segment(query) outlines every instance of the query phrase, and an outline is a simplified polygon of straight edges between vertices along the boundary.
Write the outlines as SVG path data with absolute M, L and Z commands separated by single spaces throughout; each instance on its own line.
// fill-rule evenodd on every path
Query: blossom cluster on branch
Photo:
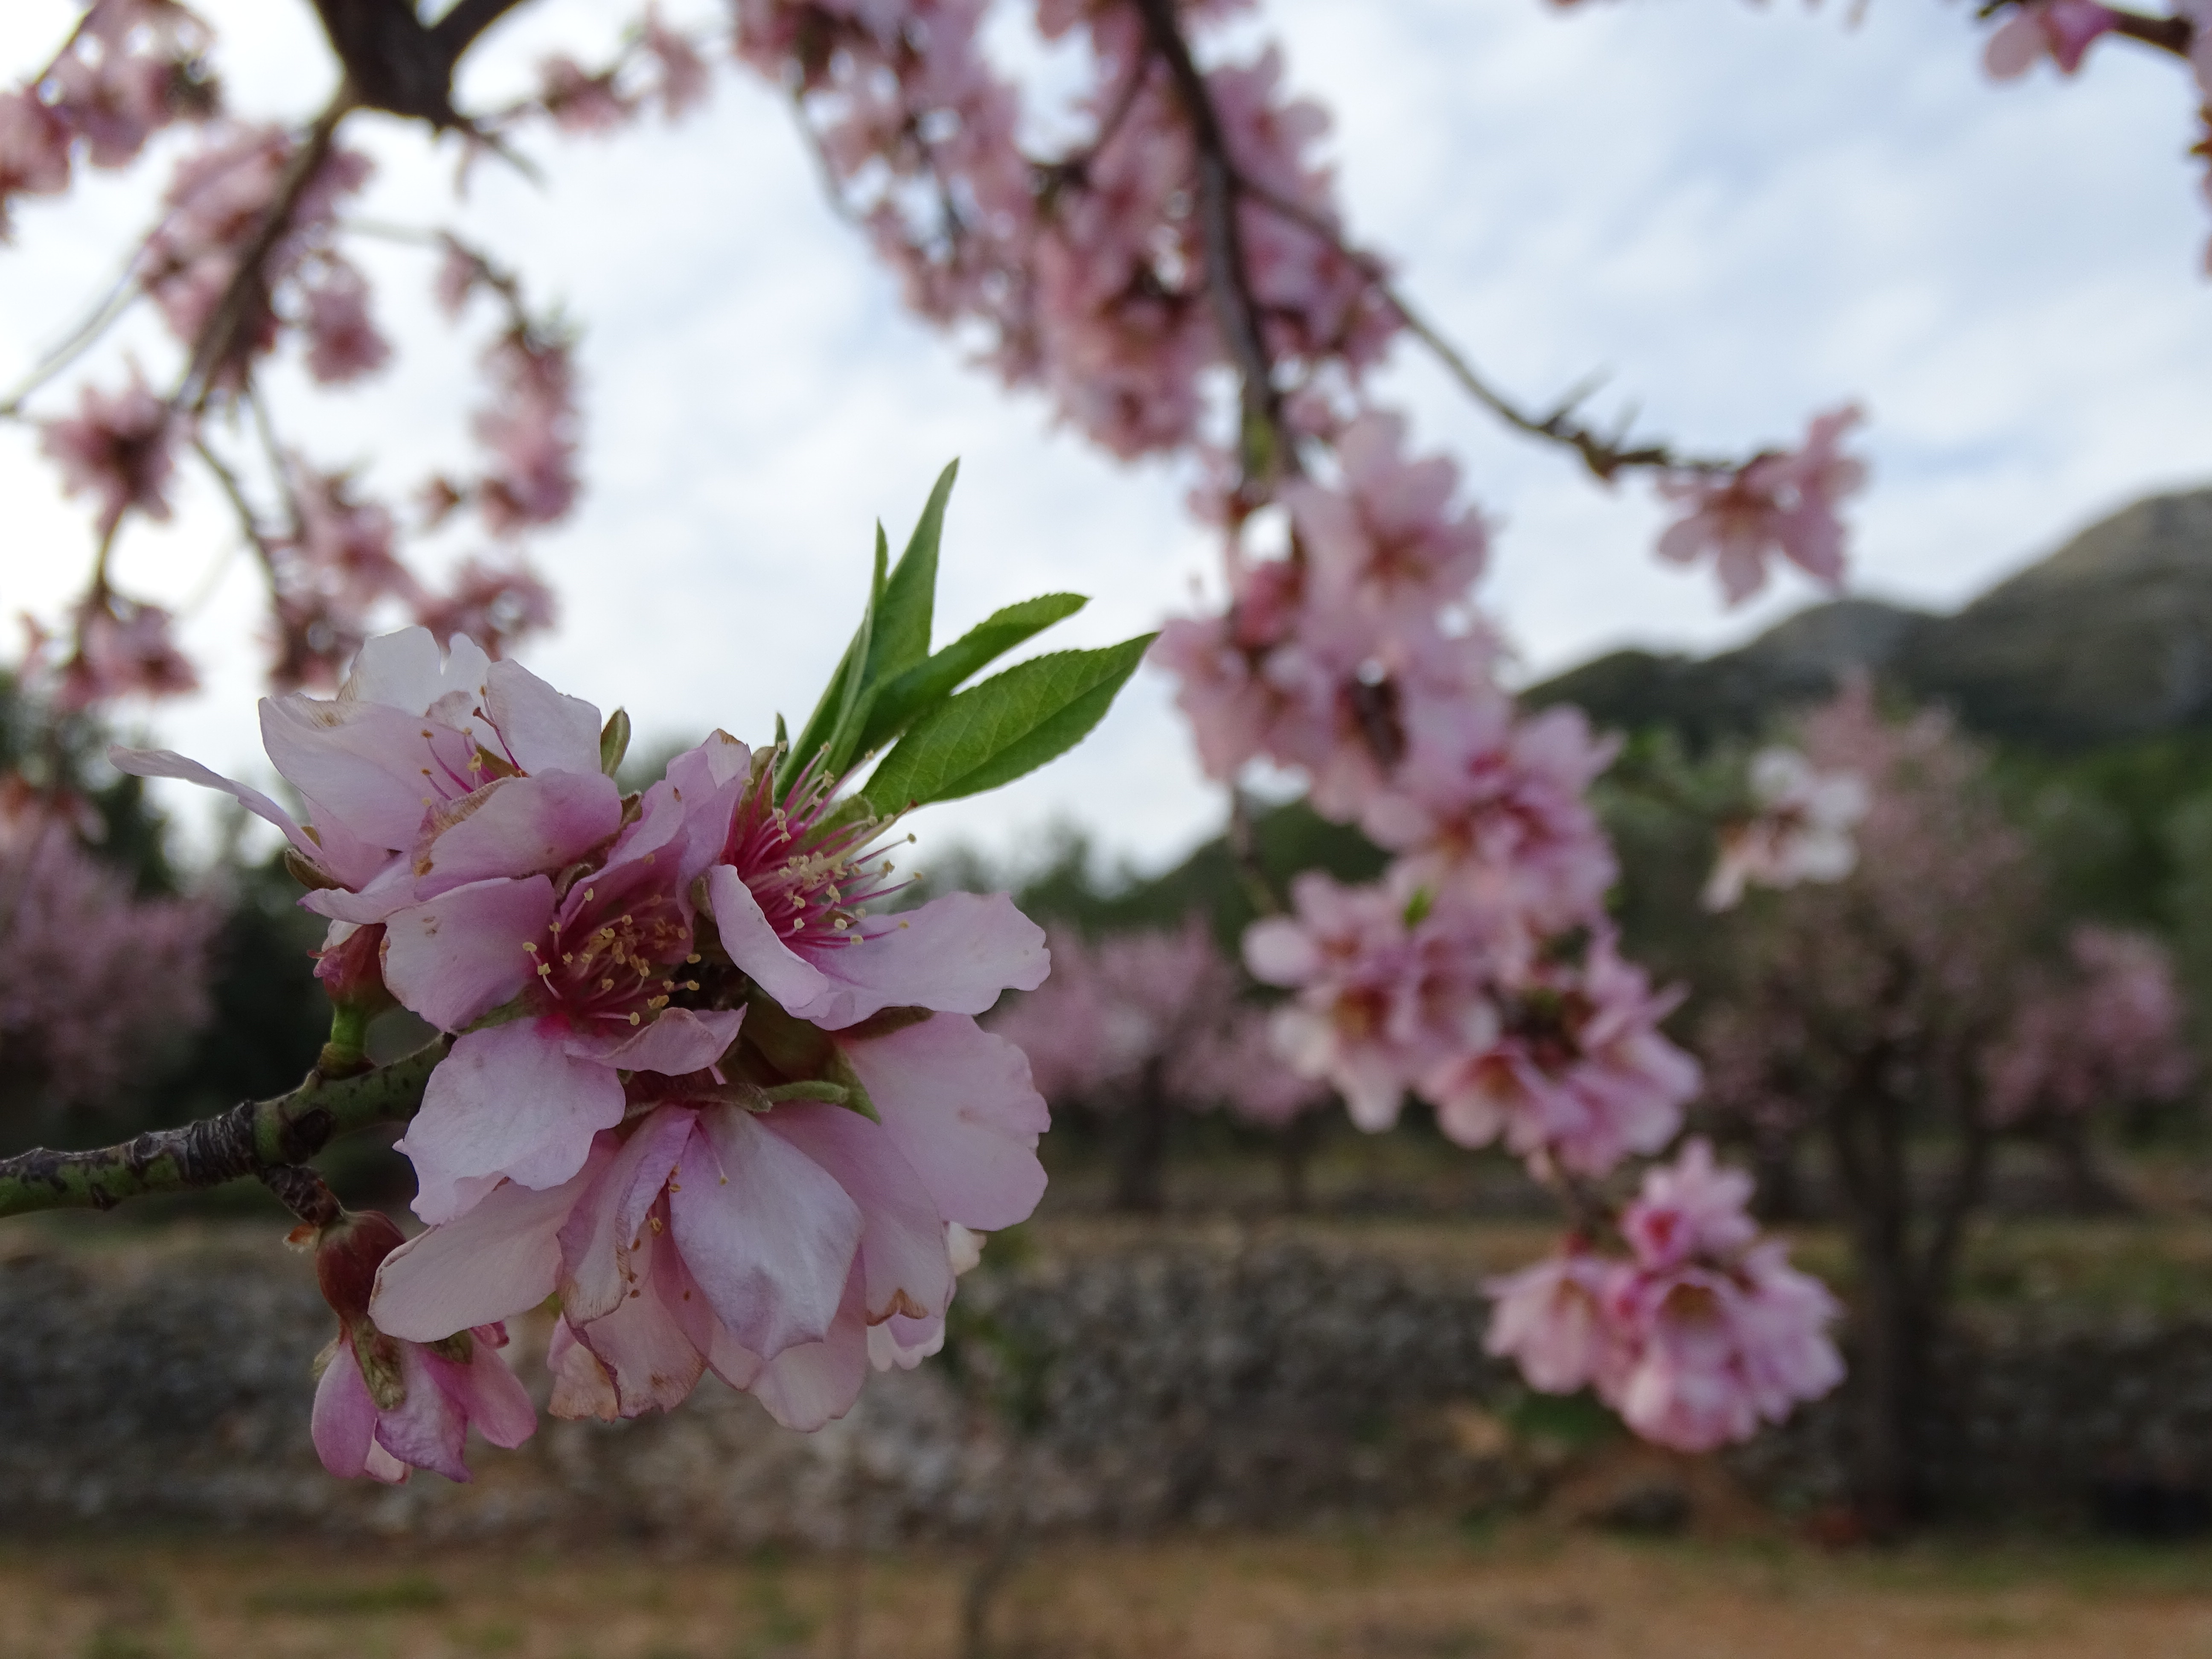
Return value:
M 848 1408 L 869 1367 L 911 1366 L 940 1346 L 956 1279 L 985 1233 L 1024 1219 L 1045 1185 L 1034 1148 L 1048 1120 L 1021 1049 L 976 1024 L 1005 989 L 1035 990 L 1050 967 L 1044 934 L 1004 896 L 954 893 L 905 911 L 867 908 L 897 891 L 887 839 L 902 811 L 1016 777 L 1080 738 L 1150 642 L 1040 658 L 957 691 L 981 665 L 1044 623 L 986 628 L 931 655 L 931 598 L 949 471 L 896 569 L 878 554 L 870 605 L 851 650 L 798 743 L 754 749 L 719 730 L 633 795 L 615 784 L 628 726 L 457 635 L 447 650 L 420 626 L 367 641 L 334 700 L 290 693 L 261 703 L 264 744 L 308 818 L 169 750 L 113 750 L 119 769 L 220 789 L 284 834 L 305 907 L 330 922 L 318 971 L 335 1011 L 319 1075 L 362 1071 L 367 1020 L 396 1002 L 447 1035 L 398 1148 L 414 1164 L 423 1233 L 407 1240 L 385 1218 L 346 1216 L 297 1168 L 268 1172 L 301 1215 L 341 1329 L 316 1401 L 316 1443 L 333 1473 L 394 1480 L 421 1466 L 459 1478 L 467 1425 L 507 1446 L 531 1431 L 529 1406 L 498 1357 L 507 1322 L 558 1296 L 551 1409 L 561 1416 L 630 1417 L 680 1404 L 707 1370 L 756 1395 L 780 1422 L 811 1430 Z M 883 757 L 861 791 L 845 787 L 870 756 Z

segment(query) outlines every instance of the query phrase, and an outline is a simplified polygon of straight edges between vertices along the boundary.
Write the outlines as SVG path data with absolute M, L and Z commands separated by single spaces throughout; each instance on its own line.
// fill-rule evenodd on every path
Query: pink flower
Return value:
M 1682 1109 L 1700 1085 L 1698 1064 L 1659 1032 L 1658 1024 L 1680 1000 L 1680 992 L 1654 994 L 1643 970 L 1620 959 L 1611 935 L 1600 933 L 1578 965 L 1553 962 L 1538 965 L 1522 981 L 1501 991 L 1502 1012 L 1493 1041 L 1473 1042 L 1438 1058 L 1420 1078 L 1419 1090 L 1437 1106 L 1440 1128 L 1459 1145 L 1480 1147 L 1500 1137 L 1518 1155 L 1549 1159 L 1585 1176 L 1603 1176 L 1629 1154 L 1656 1152 L 1680 1129 Z
M 112 591 L 87 599 L 74 614 L 76 650 L 64 665 L 54 700 L 64 709 L 82 709 L 122 696 L 143 696 L 149 698 L 182 694 L 197 689 L 198 682 L 191 663 L 174 645 L 171 632 L 173 618 L 163 608 L 132 600 Z
M 1595 737 L 1580 710 L 1561 706 L 1522 719 L 1502 692 L 1488 689 L 1480 693 L 1422 700 L 1410 713 L 1408 751 L 1388 787 L 1366 801 L 1361 825 L 1377 844 L 1401 853 L 1407 878 L 1523 916 L 1534 933 L 1550 934 L 1596 912 L 1618 872 L 1610 848 L 1583 795 L 1619 750 L 1618 738 Z
M 388 360 L 392 349 L 368 313 L 368 285 L 356 270 L 342 262 L 331 261 L 321 281 L 304 290 L 304 325 L 307 337 L 307 368 L 313 379 L 324 384 L 343 384 L 375 371 Z
M 1855 405 L 1816 416 L 1798 451 L 1764 453 L 1726 476 L 1685 474 L 1662 482 L 1659 493 L 1667 500 L 1689 504 L 1690 512 L 1662 533 L 1656 548 L 1662 558 L 1689 564 L 1711 553 L 1728 604 L 1738 605 L 1765 585 L 1769 555 L 1778 552 L 1831 589 L 1841 584 L 1845 532 L 1836 510 L 1839 499 L 1859 489 L 1866 479 L 1865 464 L 1839 450 L 1842 437 L 1864 417 Z
M 674 1098 L 594 1142 L 584 1165 L 564 1186 L 542 1192 L 503 1183 L 459 1219 L 433 1228 L 386 1262 L 371 1308 L 381 1327 L 417 1340 L 561 1293 L 564 1317 L 553 1352 L 556 1415 L 629 1416 L 678 1404 L 707 1370 L 756 1395 L 781 1422 L 811 1430 L 850 1407 L 876 1346 L 882 1364 L 908 1364 L 939 1339 L 957 1269 L 972 1260 L 969 1228 L 999 1229 L 1025 1218 L 1043 1188 L 1033 1149 L 1046 1117 L 1019 1052 L 960 1016 L 940 1014 L 874 1036 L 854 1031 L 832 1040 L 881 1121 L 824 1102 L 739 1104 Z
M 2084 1115 L 2102 1106 L 2178 1098 L 2197 1070 L 2185 1039 L 2185 1008 L 2167 950 L 2150 936 L 2084 925 L 2075 928 L 2069 941 L 2069 974 L 2032 978 L 2008 1024 L 1982 1058 L 1992 1118 L 2003 1125 Z
M 905 1006 L 972 1015 L 988 1011 L 1004 989 L 1035 989 L 1051 968 L 1043 935 L 1005 896 L 953 893 L 902 914 L 861 915 L 858 907 L 893 890 L 888 861 L 869 845 L 883 827 L 872 818 L 839 820 L 831 783 L 809 767 L 780 804 L 775 798 L 772 769 L 763 767 L 744 791 L 706 884 L 722 949 L 790 1014 L 832 1030 L 854 1024 L 889 1006 Z
M 1650 1272 L 1671 1269 L 1694 1255 L 1725 1258 L 1751 1244 L 1758 1230 L 1747 1211 L 1753 1184 L 1747 1173 L 1716 1165 L 1710 1143 L 1701 1138 L 1690 1140 L 1674 1165 L 1656 1165 L 1645 1171 L 1639 1196 L 1623 1212 L 1620 1227 L 1641 1267 Z
M 526 1392 L 498 1354 L 507 1340 L 503 1325 L 491 1321 L 426 1344 L 397 1339 L 378 1328 L 369 1316 L 370 1291 L 382 1264 L 402 1243 L 402 1236 L 386 1216 L 373 1212 L 342 1215 L 315 1235 L 318 1278 L 326 1300 L 340 1317 L 341 1333 L 325 1357 L 312 1419 L 313 1438 L 326 1469 L 340 1478 L 370 1477 L 391 1485 L 404 1480 L 414 1468 L 428 1468 L 458 1482 L 471 1478 L 464 1461 L 467 1433 L 472 1425 L 495 1445 L 512 1449 L 534 1432 L 537 1419 Z
M 1246 964 L 1261 981 L 1296 988 L 1297 995 L 1273 1015 L 1277 1049 L 1293 1070 L 1308 1078 L 1325 1078 L 1345 1096 L 1353 1122 L 1371 1132 L 1395 1122 L 1406 1091 L 1440 1063 L 1462 1053 L 1484 1051 L 1497 1037 L 1497 1012 L 1482 989 L 1494 943 L 1459 913 L 1444 909 L 1419 916 L 1416 896 L 1389 887 L 1346 888 L 1322 872 L 1309 871 L 1292 883 L 1293 916 L 1263 919 L 1247 930 L 1243 943 Z
M 1992 79 L 2008 80 L 2025 75 L 2037 61 L 2047 57 L 2064 75 L 2076 74 L 2090 46 L 2119 22 L 2117 14 L 2092 0 L 2026 0 L 1990 37 L 1984 52 L 1984 68 Z
M 9 198 L 17 195 L 55 195 L 68 190 L 70 176 L 70 148 L 73 134 L 64 117 L 31 94 L 0 92 L 0 240 L 5 240 L 10 230 L 8 210 Z
M 467 1433 L 472 1426 L 494 1445 L 513 1449 L 533 1434 L 537 1421 L 527 1393 L 499 1354 L 507 1340 L 503 1326 L 490 1324 L 460 1332 L 430 1345 L 394 1341 L 372 1388 L 354 1343 L 338 1342 L 323 1372 L 314 1399 L 311 1432 L 325 1468 L 339 1478 L 368 1477 L 390 1485 L 404 1481 L 414 1468 L 426 1468 L 459 1482 L 471 1478 L 464 1461 Z
M 1851 772 L 1817 773 L 1801 753 L 1772 746 L 1753 757 L 1750 785 L 1757 809 L 1753 817 L 1723 828 L 1721 856 L 1702 897 L 1705 908 L 1717 911 L 1734 907 L 1748 883 L 1785 889 L 1802 881 L 1835 882 L 1849 876 L 1857 860 L 1851 829 L 1866 817 L 1871 801 L 1865 781 Z
M 573 368 L 568 344 L 516 330 L 506 334 L 485 354 L 484 365 L 494 390 L 494 404 L 474 420 L 477 436 L 493 453 L 495 465 L 474 490 L 478 507 L 494 534 L 506 535 L 529 526 L 555 522 L 571 510 L 580 489 L 574 465 L 579 435 Z
M 1405 422 L 1398 415 L 1366 411 L 1343 428 L 1336 449 L 1345 477 L 1341 489 L 1331 489 L 1306 480 L 1292 480 L 1281 491 L 1313 569 L 1316 605 L 1362 605 L 1381 617 L 1425 619 L 1462 598 L 1485 568 L 1488 539 L 1486 527 L 1473 511 L 1450 512 L 1457 470 L 1441 456 L 1407 461 Z
M 1844 1375 L 1841 1361 L 1826 1332 L 1841 1310 L 1824 1285 L 1788 1267 L 1778 1243 L 1748 1251 L 1730 1272 L 1689 1265 L 1626 1281 L 1616 1292 L 1616 1317 L 1640 1337 L 1636 1358 L 1610 1394 L 1627 1425 L 1647 1439 L 1684 1451 L 1701 1452 L 1750 1437 L 1762 1421 L 1779 1421 L 1801 1401 L 1826 1394 Z
M 64 493 L 92 495 L 99 504 L 98 527 L 102 537 L 112 532 L 127 511 L 136 509 L 157 520 L 167 521 L 172 513 L 166 492 L 174 469 L 171 450 L 179 428 L 166 404 L 151 392 L 134 366 L 129 386 L 111 396 L 88 384 L 80 393 L 80 415 L 44 423 L 40 448 L 61 466 Z
M 601 133 L 625 125 L 633 112 L 630 104 L 616 91 L 611 74 L 592 75 L 566 55 L 554 55 L 541 60 L 539 100 L 562 130 L 579 133 Z
M 294 694 L 261 702 L 263 739 L 272 763 L 308 805 L 313 835 L 265 795 L 167 750 L 112 750 L 112 763 L 137 775 L 173 777 L 224 792 L 285 834 L 299 860 L 323 884 L 301 901 L 306 908 L 337 921 L 376 922 L 402 906 L 484 878 L 558 872 L 620 827 L 620 794 L 599 769 L 599 715 L 588 703 L 562 696 L 514 663 L 492 663 L 465 638 L 444 659 L 428 632 L 416 628 L 368 641 L 334 702 Z
M 1517 1273 L 1486 1281 L 1485 1288 L 1495 1300 L 1484 1343 L 1486 1352 L 1514 1359 L 1530 1386 L 1546 1393 L 1571 1394 L 1589 1385 L 1610 1393 L 1626 1370 L 1628 1356 L 1611 1310 L 1621 1268 L 1571 1243 L 1567 1251 Z
M 442 1029 L 463 1032 L 430 1079 L 421 1110 L 398 1146 L 416 1167 L 416 1212 L 429 1222 L 450 1221 L 506 1178 L 540 1190 L 566 1182 L 582 1167 L 596 1133 L 623 1121 L 625 1072 L 677 1076 L 712 1069 L 735 1038 L 744 1010 L 671 1006 L 677 994 L 699 988 L 685 970 L 696 959 L 690 896 L 748 775 L 750 751 L 720 737 L 678 759 L 601 860 L 581 860 L 572 803 L 558 800 L 537 823 L 563 851 L 562 878 L 499 873 L 524 861 L 505 832 L 430 874 L 446 890 L 386 915 L 386 981 L 403 1004 Z M 475 1022 L 508 1004 L 513 1018 L 477 1030 Z
M 487 649 L 497 653 L 524 635 L 551 627 L 558 611 L 553 592 L 524 560 L 497 563 L 471 556 L 456 567 L 447 592 L 441 595 L 424 594 L 415 602 L 416 619 L 443 645 L 450 646 L 458 636 L 482 641 Z

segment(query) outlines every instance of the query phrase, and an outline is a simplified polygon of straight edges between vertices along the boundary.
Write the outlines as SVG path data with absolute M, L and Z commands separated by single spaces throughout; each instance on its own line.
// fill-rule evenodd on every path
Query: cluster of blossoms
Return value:
M 1203 921 L 1194 918 L 1177 929 L 1121 932 L 1091 943 L 1072 931 L 1054 930 L 1048 937 L 1054 970 L 1049 981 L 994 1015 L 989 1029 L 1020 1047 L 1029 1058 L 1036 1085 L 1047 1099 L 1112 1113 L 1151 1100 L 1197 1111 L 1223 1106 L 1243 1121 L 1274 1129 L 1328 1103 L 1328 1087 L 1285 1065 L 1268 1039 L 1267 1012 L 1243 997 L 1240 974 L 1219 951 Z
M 280 686 L 330 686 L 380 617 L 395 611 L 431 627 L 443 641 L 464 630 L 492 648 L 551 619 L 551 595 L 514 549 L 518 533 L 563 518 L 575 502 L 577 412 L 569 336 L 526 310 L 514 281 L 471 254 L 471 281 L 439 274 L 440 295 L 455 313 L 478 285 L 497 291 L 507 322 L 483 358 L 490 398 L 476 427 L 489 459 L 481 477 L 433 480 L 425 490 L 426 528 L 465 501 L 501 549 L 461 559 L 444 590 L 417 578 L 398 555 L 398 517 L 346 475 L 321 469 L 275 440 L 262 420 L 264 503 L 252 501 L 238 459 L 221 456 L 204 411 L 260 398 L 253 379 L 261 362 L 289 346 L 315 384 L 349 386 L 385 367 L 392 349 L 371 315 L 369 282 L 343 249 L 340 209 L 368 183 L 371 163 L 323 131 L 303 135 L 229 118 L 200 61 L 210 32 L 173 0 L 97 0 L 54 61 L 17 91 L 0 94 L 0 229 L 11 198 L 65 191 L 76 155 L 101 167 L 127 165 L 160 126 L 190 118 L 204 130 L 175 164 L 157 222 L 133 253 L 118 293 L 66 350 L 34 376 L 31 391 L 98 337 L 131 301 L 150 302 L 180 350 L 178 385 L 166 396 L 149 388 L 137 362 L 121 364 L 118 385 L 82 384 L 75 412 L 37 420 L 67 493 L 89 500 L 100 550 L 88 591 L 66 619 L 65 651 L 34 650 L 29 669 L 54 668 L 53 701 L 68 709 L 129 694 L 157 696 L 192 689 L 192 667 L 173 643 L 170 613 L 112 586 L 106 550 L 128 514 L 167 521 L 179 460 L 204 458 L 234 507 L 270 591 L 272 679 Z M 0 411 L 21 418 L 22 393 Z
M 1856 864 L 1857 851 L 1851 830 L 1867 815 L 1871 801 L 1865 780 L 1852 772 L 1819 773 L 1801 752 L 1772 745 L 1753 757 L 1749 778 L 1753 811 L 1723 825 L 1720 856 L 1702 896 L 1706 909 L 1726 910 L 1739 902 L 1747 884 L 1787 889 L 1805 881 L 1832 883 L 1845 878 Z
M 33 787 L 15 774 L 0 774 L 0 1097 L 10 1109 L 28 1114 L 103 1103 L 146 1061 L 146 1047 L 187 1036 L 207 1016 L 205 960 L 219 915 L 214 907 L 198 900 L 137 896 L 125 873 L 92 857 L 86 845 L 102 828 L 99 815 L 76 798 Z
M 404 1139 L 427 1231 L 406 1241 L 382 1218 L 343 1218 L 319 1230 L 325 1282 L 344 1328 L 317 1397 L 316 1441 L 334 1472 L 396 1479 L 415 1466 L 456 1475 L 467 1425 L 507 1445 L 531 1431 L 530 1407 L 499 1356 L 505 1322 L 559 1295 L 551 1409 L 559 1416 L 626 1417 L 678 1404 L 709 1369 L 794 1427 L 814 1428 L 849 1407 L 869 1366 L 911 1365 L 939 1346 L 957 1271 L 975 1259 L 975 1235 L 1026 1218 L 1045 1182 L 1034 1148 L 1048 1118 L 1020 1050 L 975 1024 L 1004 990 L 1042 984 L 1049 963 L 1043 934 L 1004 897 L 954 894 L 900 914 L 860 910 L 893 889 L 878 830 L 811 766 L 780 791 L 776 750 L 756 750 L 720 732 L 629 797 L 610 777 L 619 744 L 592 708 L 457 637 L 447 653 L 421 628 L 369 641 L 334 702 L 291 693 L 261 705 L 269 757 L 308 806 L 309 828 L 260 793 L 166 751 L 116 750 L 122 769 L 219 787 L 285 833 L 308 908 L 331 920 L 320 975 L 341 1012 L 399 1003 L 453 1036 Z
M 1708 1143 L 1692 1139 L 1672 1164 L 1650 1168 L 1619 1222 L 1631 1256 L 1613 1261 L 1581 1248 L 1492 1283 L 1498 1302 L 1486 1343 L 1492 1352 L 1513 1356 L 1533 1387 L 1559 1393 L 1590 1387 L 1643 1437 L 1686 1450 L 1709 1450 L 1786 1417 L 1799 1401 L 1825 1393 L 1842 1378 L 1841 1361 L 1825 1332 L 1839 1310 L 1820 1282 L 1789 1267 L 1779 1243 L 1762 1242 L 1745 1208 L 1753 1188 L 1747 1175 L 1716 1167 Z
M 2183 1094 L 2196 1071 L 2184 1037 L 2185 1006 L 2167 950 L 2150 936 L 2084 924 L 2068 939 L 2068 973 L 2040 982 L 2021 997 L 2008 1023 L 1983 1060 L 1992 1118 L 1999 1124 L 2017 1127 L 2053 1118 L 2080 1119 L 2096 1109 L 2124 1103 L 2169 1102 Z

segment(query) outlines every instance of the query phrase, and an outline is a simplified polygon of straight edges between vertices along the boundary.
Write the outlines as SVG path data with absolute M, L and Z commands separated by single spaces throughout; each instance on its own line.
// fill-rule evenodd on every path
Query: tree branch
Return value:
M 241 1103 L 216 1116 L 171 1129 L 147 1132 L 125 1143 L 91 1151 L 60 1152 L 39 1147 L 0 1161 L 0 1217 L 59 1209 L 108 1209 L 131 1197 L 210 1188 L 249 1176 L 265 1176 L 313 1158 L 332 1139 L 380 1124 L 408 1121 L 419 1108 L 430 1073 L 447 1052 L 451 1039 L 441 1036 L 403 1060 L 355 1076 L 333 1079 L 317 1073 L 285 1096 Z M 283 1197 L 292 1189 L 280 1176 L 276 1189 Z
M 1172 0 L 1132 0 L 1146 27 L 1150 47 L 1166 64 L 1190 127 L 1197 160 L 1198 208 L 1205 246 L 1207 290 L 1225 346 L 1239 373 L 1243 426 L 1240 451 L 1247 479 L 1260 483 L 1300 469 L 1282 421 L 1279 398 L 1261 329 L 1237 213 L 1237 173 L 1208 90 L 1181 31 Z
M 1395 312 L 1406 330 L 1431 352 L 1468 393 L 1508 425 L 1525 434 L 1572 449 L 1593 475 L 1607 483 L 1623 471 L 1639 469 L 1711 473 L 1734 471 L 1740 464 L 1733 459 L 1681 455 L 1662 442 L 1625 447 L 1625 433 L 1606 437 L 1573 416 L 1593 386 L 1589 381 L 1571 392 L 1547 414 L 1530 413 L 1487 382 L 1460 350 L 1411 306 L 1389 281 L 1377 258 L 1348 244 L 1334 227 L 1302 205 L 1238 174 L 1234 183 L 1238 193 L 1307 230 L 1361 271 L 1375 293 Z

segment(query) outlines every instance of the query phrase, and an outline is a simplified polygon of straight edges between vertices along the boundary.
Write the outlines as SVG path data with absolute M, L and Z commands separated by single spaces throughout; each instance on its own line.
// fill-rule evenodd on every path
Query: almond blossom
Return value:
M 1516 1359 L 1532 1388 L 1560 1394 L 1590 1386 L 1643 1437 L 1696 1453 L 1749 1437 L 1763 1422 L 1781 1420 L 1800 1402 L 1824 1395 L 1842 1378 L 1842 1364 L 1827 1332 L 1841 1309 L 1823 1285 L 1788 1266 L 1784 1245 L 1759 1240 L 1757 1226 L 1744 1212 L 1752 1185 L 1742 1175 L 1717 1167 L 1707 1142 L 1691 1140 L 1674 1164 L 1647 1170 L 1640 1193 L 1620 1217 L 1619 1231 L 1630 1248 L 1626 1258 L 1604 1256 L 1579 1236 L 1559 1255 L 1489 1283 L 1496 1301 L 1486 1346 Z
M 1685 565 L 1711 556 L 1728 605 L 1739 605 L 1765 586 L 1769 559 L 1778 553 L 1832 590 L 1841 583 L 1845 534 L 1837 505 L 1864 485 L 1866 465 L 1840 449 L 1844 436 L 1864 417 L 1855 405 L 1815 416 L 1799 450 L 1762 454 L 1737 470 L 1720 475 L 1685 474 L 1661 483 L 1662 496 L 1688 507 L 1687 514 L 1662 533 L 1656 548 L 1662 557 Z
M 165 522 L 172 513 L 167 492 L 173 472 L 173 445 L 179 440 L 179 423 L 167 405 L 151 392 L 134 367 L 129 385 L 111 396 L 88 384 L 80 392 L 80 412 L 76 417 L 47 422 L 41 434 L 41 449 L 60 466 L 65 495 L 90 494 L 98 503 L 97 523 L 101 536 L 111 535 L 126 511 L 134 509 Z
M 1753 757 L 1750 777 L 1754 813 L 1722 827 L 1720 856 L 1701 899 L 1707 910 L 1723 911 L 1739 902 L 1747 884 L 1785 889 L 1802 881 L 1836 882 L 1850 875 L 1858 856 L 1851 830 L 1866 817 L 1871 800 L 1865 780 L 1849 771 L 1820 773 L 1797 750 L 1775 745 L 1761 750 Z
M 2092 0 L 2028 0 L 2014 10 L 1989 38 L 1984 52 L 1984 68 L 1994 80 L 2010 80 L 2024 75 L 2039 61 L 2047 57 L 2064 75 L 2076 74 L 2089 47 L 2118 22 L 2118 14 Z

